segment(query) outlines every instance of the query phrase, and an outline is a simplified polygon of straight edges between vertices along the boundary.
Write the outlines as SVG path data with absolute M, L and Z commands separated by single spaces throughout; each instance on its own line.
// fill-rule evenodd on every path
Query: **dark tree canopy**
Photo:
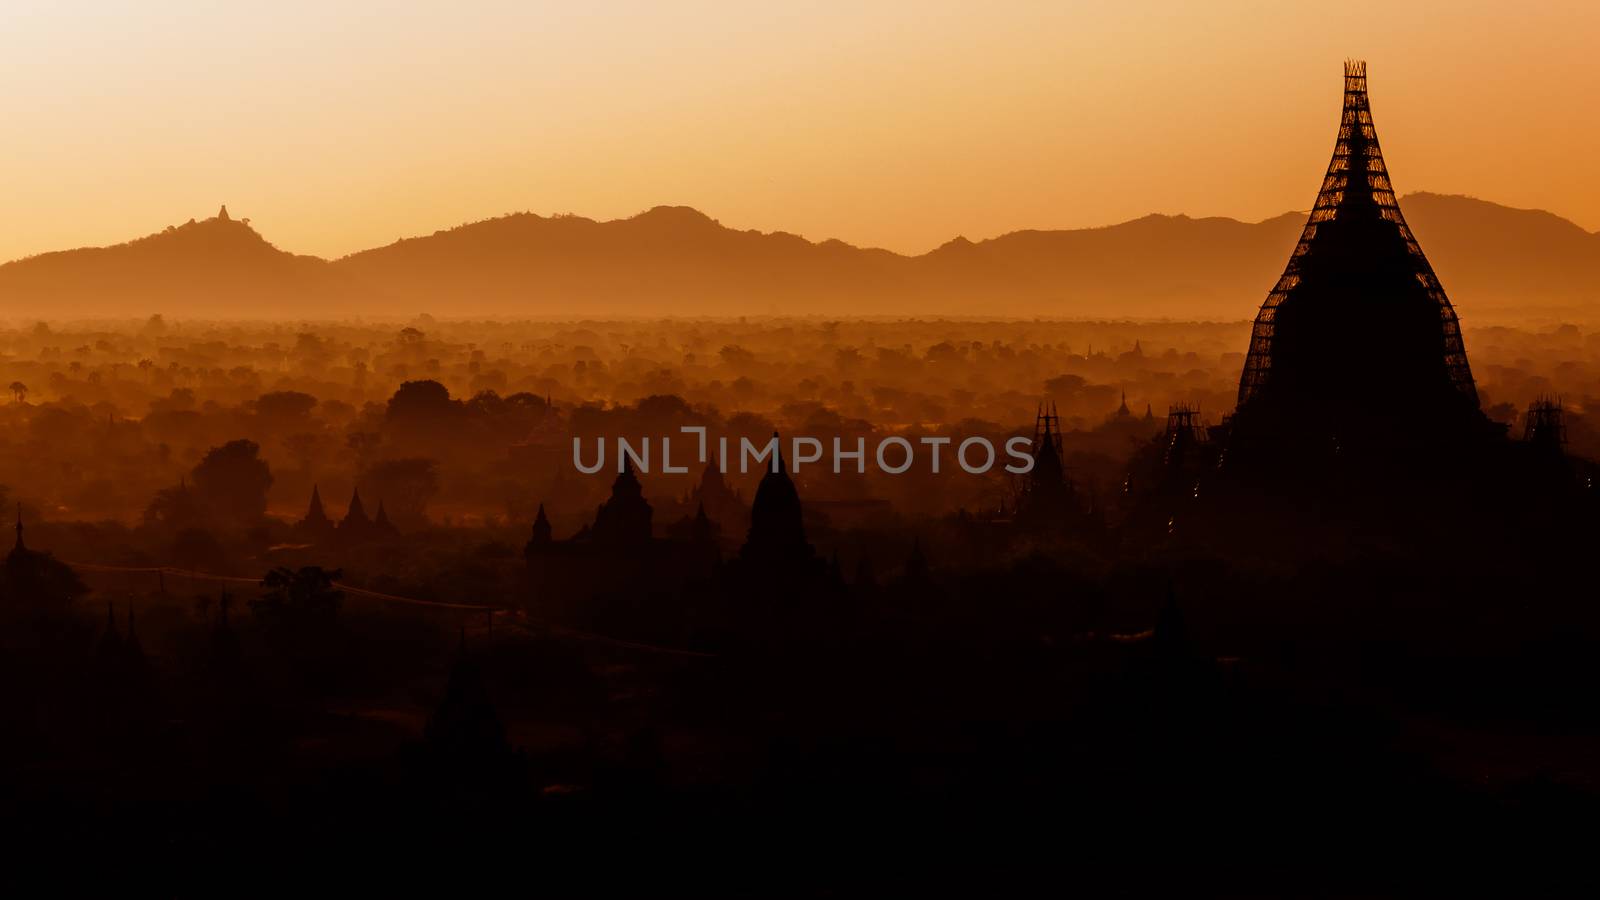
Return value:
M 288 633 L 301 633 L 331 624 L 337 617 L 344 595 L 333 583 L 342 576 L 341 570 L 328 570 L 313 565 L 296 570 L 281 566 L 271 570 L 262 578 L 263 595 L 250 602 L 251 613 L 266 627 Z
M 267 505 L 267 492 L 274 480 L 269 467 L 259 456 L 259 445 L 251 440 L 239 439 L 211 449 L 195 467 L 192 474 L 195 490 L 202 504 L 211 509 L 222 521 L 237 524 L 250 524 L 258 521 L 264 516 Z
M 309 394 L 297 391 L 276 391 L 261 395 L 256 401 L 255 405 L 257 413 L 264 418 L 277 422 L 285 422 L 304 419 L 318 403 L 317 398 Z
M 448 389 L 442 384 L 433 380 L 405 381 L 387 403 L 386 418 L 392 422 L 419 423 L 444 420 L 456 412 L 458 404 L 451 399 Z

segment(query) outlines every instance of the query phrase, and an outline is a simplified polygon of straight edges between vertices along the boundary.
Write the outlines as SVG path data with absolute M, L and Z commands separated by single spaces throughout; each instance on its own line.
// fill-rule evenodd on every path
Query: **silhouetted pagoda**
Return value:
M 1063 527 L 1076 523 L 1082 511 L 1076 488 L 1066 472 L 1060 420 L 1055 403 L 1038 405 L 1033 440 L 1033 465 L 1015 500 L 1015 520 L 1025 527 L 1038 529 Z M 1125 400 L 1121 412 L 1126 413 Z
M 683 504 L 686 509 L 699 507 L 704 510 L 707 516 L 724 527 L 741 527 L 747 522 L 748 510 L 739 492 L 728 485 L 715 459 L 712 459 L 706 466 L 695 489 L 685 496 Z
M 1540 397 L 1530 404 L 1524 418 L 1524 441 L 1544 452 L 1558 456 L 1564 452 L 1567 436 L 1562 404 L 1559 399 Z
M 0 606 L 31 606 L 39 610 L 63 608 L 88 591 L 72 568 L 54 558 L 49 552 L 32 550 L 24 542 L 24 526 L 19 502 L 15 527 L 16 540 L 13 547 L 0 565 Z
M 817 627 L 822 621 L 804 610 L 814 610 L 819 598 L 826 595 L 828 566 L 816 553 L 807 535 L 804 511 L 799 492 L 781 453 L 781 441 L 774 431 L 774 454 L 752 497 L 747 537 L 737 553 L 720 569 L 722 597 L 733 604 L 729 610 L 734 628 L 743 632 L 742 640 L 763 641 Z
M 452 761 L 470 764 L 481 763 L 485 757 L 492 758 L 510 753 L 503 726 L 488 693 L 478 666 L 468 653 L 464 634 L 448 677 L 444 695 L 425 727 L 425 738 L 430 746 Z
M 296 525 L 296 531 L 302 538 L 313 541 L 325 540 L 333 536 L 336 529 L 334 522 L 327 516 L 317 484 L 313 487 L 306 515 Z
M 390 540 L 399 536 L 398 530 L 390 521 L 381 498 L 375 516 L 368 515 L 358 489 L 353 489 L 351 500 L 345 516 L 337 526 L 336 537 L 339 542 L 347 546 Z
M 1123 489 L 1127 506 L 1127 527 L 1145 541 L 1176 533 L 1181 520 L 1191 511 L 1200 491 L 1200 485 L 1216 459 L 1207 428 L 1202 422 L 1199 409 L 1186 403 L 1170 405 L 1164 429 L 1131 460 Z
M 525 545 L 524 554 L 529 560 L 548 552 L 553 545 L 553 530 L 546 513 L 545 506 L 541 501 L 538 506 L 536 517 L 531 529 L 530 539 Z
M 480 667 L 467 651 L 464 629 L 459 648 L 450 670 L 442 699 L 426 723 L 418 761 L 422 763 L 424 773 L 441 788 L 511 790 L 519 786 L 524 773 L 523 760 L 508 741 L 503 723 L 489 694 Z
M 610 497 L 597 511 L 592 533 L 594 541 L 603 546 L 618 548 L 637 548 L 648 543 L 652 536 L 653 508 L 643 496 L 643 489 L 633 469 L 631 459 L 624 455 L 622 461 L 622 470 L 613 484 Z
M 20 502 L 18 502 L 15 526 L 15 543 L 7 558 L 8 563 L 13 566 L 25 565 L 29 562 L 31 554 L 24 542 L 24 527 Z
M 1540 396 L 1530 404 L 1524 416 L 1521 448 L 1526 472 L 1533 480 L 1532 484 L 1563 495 L 1572 493 L 1572 488 L 1592 484 L 1593 462 L 1570 458 L 1567 454 L 1567 430 L 1563 406 L 1560 399 Z M 1536 486 L 1532 492 L 1536 496 L 1539 492 Z
M 356 538 L 365 538 L 370 531 L 372 523 L 365 511 L 364 506 L 357 487 L 353 492 L 345 517 L 340 521 L 338 528 L 341 535 L 347 539 Z
M 399 536 L 398 529 L 392 523 L 385 509 L 384 501 L 380 498 L 379 506 L 373 520 L 373 532 L 376 537 L 391 538 Z
M 817 562 L 812 546 L 807 539 L 803 522 L 803 511 L 797 490 L 783 460 L 780 446 L 774 449 L 775 458 L 771 467 L 761 480 L 755 494 L 750 513 L 751 524 L 746 541 L 740 552 L 741 560 L 768 571 L 789 572 L 812 569 Z M 774 431 L 775 444 L 778 436 Z
M 1250 440 L 1301 440 L 1312 446 L 1345 448 L 1459 434 L 1483 423 L 1456 313 L 1400 211 L 1381 152 L 1368 101 L 1365 62 L 1345 63 L 1343 111 L 1333 156 L 1307 223 L 1283 273 L 1258 312 L 1240 383 L 1234 433 Z

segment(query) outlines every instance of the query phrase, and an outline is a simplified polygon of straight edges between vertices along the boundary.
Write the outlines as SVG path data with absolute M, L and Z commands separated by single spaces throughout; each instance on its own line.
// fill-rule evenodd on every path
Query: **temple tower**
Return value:
M 327 516 L 318 486 L 314 484 L 306 514 L 295 526 L 298 533 L 303 537 L 313 540 L 331 537 L 336 529 L 334 522 Z
M 1063 440 L 1056 403 L 1038 405 L 1033 440 L 1033 466 L 1015 498 L 1016 520 L 1027 527 L 1056 527 L 1068 524 L 1081 510 L 1075 487 L 1065 469 Z
M 1397 423 L 1426 422 L 1426 430 L 1437 434 L 1443 418 L 1462 424 L 1478 417 L 1478 399 L 1455 311 L 1401 213 L 1377 140 L 1368 97 L 1365 62 L 1345 63 L 1344 104 L 1333 155 L 1310 217 L 1282 275 L 1258 311 L 1240 383 L 1236 424 L 1253 434 L 1297 431 L 1319 440 L 1395 433 Z
M 1524 441 L 1542 451 L 1558 456 L 1566 451 L 1567 435 L 1563 407 L 1559 398 L 1540 397 L 1530 404 L 1524 418 Z
M 634 472 L 631 459 L 624 456 L 622 460 L 622 470 L 612 485 L 610 498 L 598 508 L 592 534 L 596 543 L 607 546 L 623 548 L 636 548 L 648 543 L 652 536 L 653 509 L 643 495 L 642 486 Z
M 741 560 L 779 570 L 801 566 L 810 567 L 816 559 L 805 532 L 802 506 L 797 490 L 782 458 L 780 442 L 773 464 L 760 481 L 752 503 L 748 535 L 740 554 Z M 775 442 L 779 436 L 774 432 Z
M 532 556 L 544 552 L 550 548 L 553 543 L 553 530 L 546 513 L 545 505 L 541 502 L 538 507 L 536 517 L 531 529 L 530 538 L 525 547 L 525 555 Z

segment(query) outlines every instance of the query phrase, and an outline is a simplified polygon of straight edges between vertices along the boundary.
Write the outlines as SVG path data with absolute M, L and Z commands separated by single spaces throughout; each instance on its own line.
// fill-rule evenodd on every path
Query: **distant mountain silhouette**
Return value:
M 523 213 L 466 225 L 349 256 L 335 263 L 398 309 L 470 309 L 516 315 L 723 315 L 841 311 L 867 303 L 885 311 L 914 311 L 918 306 L 907 297 L 908 259 L 884 251 L 859 249 L 835 240 L 816 245 L 792 234 L 731 230 L 689 207 L 658 207 L 628 219 L 600 222 L 574 216 L 544 217 Z
M 49 318 L 84 316 L 139 316 L 169 309 L 173 314 L 263 318 L 282 308 L 316 309 L 314 298 L 328 297 L 343 280 L 324 259 L 281 252 L 266 241 L 245 222 L 227 217 L 225 208 L 218 216 L 177 226 L 116 246 L 51 252 L 0 265 L 0 294 L 10 315 Z
M 1511 208 L 1463 196 L 1419 193 L 1402 198 L 1402 209 L 1457 309 L 1467 306 L 1467 315 L 1497 311 L 1584 307 L 1591 312 L 1600 305 L 1600 232 L 1587 232 L 1574 223 L 1546 211 Z
M 1304 223 L 1304 213 L 1289 213 L 1254 224 L 1223 218 L 1152 215 L 1108 227 L 1062 231 L 1020 231 L 976 243 L 959 237 L 924 255 L 907 256 L 830 240 L 815 244 L 792 234 L 733 230 L 689 207 L 658 207 L 628 219 L 600 222 L 577 216 L 511 215 L 461 226 L 328 261 L 279 251 L 243 222 L 222 216 L 178 226 L 125 244 L 44 254 L 0 265 L 0 297 L 14 316 L 131 316 L 152 313 L 212 317 L 408 315 L 424 311 L 503 317 L 669 316 L 762 314 L 1249 318 L 1275 280 Z M 1492 311 L 1567 309 L 1600 305 L 1600 237 L 1547 212 L 1513 209 L 1473 198 L 1420 193 L 1401 200 L 1409 221 L 1464 318 Z

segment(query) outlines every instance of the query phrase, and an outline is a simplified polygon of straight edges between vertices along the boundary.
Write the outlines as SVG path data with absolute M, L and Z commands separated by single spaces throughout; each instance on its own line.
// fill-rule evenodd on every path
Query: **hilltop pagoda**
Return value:
M 1283 273 L 1258 312 L 1240 382 L 1233 433 L 1247 442 L 1299 441 L 1311 446 L 1354 448 L 1429 443 L 1477 428 L 1484 422 L 1455 311 L 1400 211 L 1378 143 L 1368 98 L 1365 62 L 1345 63 L 1343 109 L 1333 155 L 1309 219 Z

